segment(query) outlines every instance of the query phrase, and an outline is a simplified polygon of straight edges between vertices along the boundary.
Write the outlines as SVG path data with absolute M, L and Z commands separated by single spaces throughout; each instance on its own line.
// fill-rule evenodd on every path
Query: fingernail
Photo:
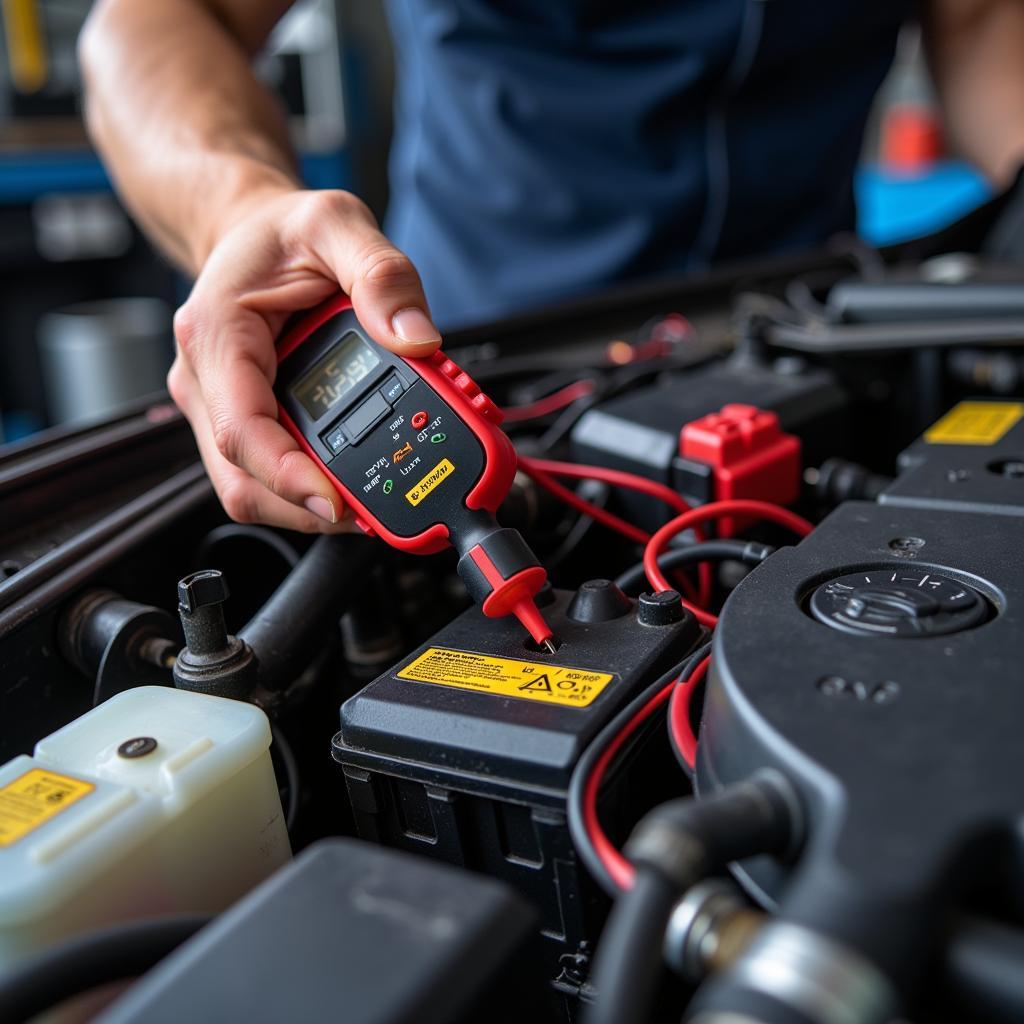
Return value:
M 321 495 L 313 495 L 306 498 L 304 502 L 304 507 L 313 514 L 326 521 L 333 524 L 337 522 L 337 516 L 335 508 L 332 502 L 327 498 Z
M 427 315 L 420 308 L 410 307 L 399 311 L 392 317 L 392 328 L 396 336 L 402 341 L 413 344 L 423 344 L 441 340 L 438 330 Z

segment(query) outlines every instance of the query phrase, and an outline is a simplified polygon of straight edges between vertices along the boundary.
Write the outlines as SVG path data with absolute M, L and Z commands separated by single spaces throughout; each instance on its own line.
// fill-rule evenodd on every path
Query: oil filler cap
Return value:
M 810 609 L 815 618 L 833 628 L 856 635 L 897 638 L 910 638 L 951 634 L 976 626 L 987 617 L 988 604 L 978 591 L 949 577 L 936 573 L 887 566 L 843 575 L 820 585 L 811 596 Z

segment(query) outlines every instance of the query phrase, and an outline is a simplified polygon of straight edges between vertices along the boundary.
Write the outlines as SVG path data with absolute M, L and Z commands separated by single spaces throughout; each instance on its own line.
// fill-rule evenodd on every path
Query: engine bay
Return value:
M 170 404 L 143 404 L 112 421 L 51 431 L 0 453 L 0 1020 L 28 1020 L 58 1005 L 62 1021 L 305 1020 L 329 1014 L 347 1022 L 581 1021 L 818 1024 L 1019 1020 L 1024 1014 L 1021 741 L 1024 634 L 1024 357 L 1022 270 L 965 253 L 939 238 L 880 253 L 850 239 L 823 253 L 650 286 L 448 336 L 444 349 L 502 410 L 519 469 L 498 520 L 523 534 L 551 579 L 536 601 L 554 633 L 550 651 L 471 603 L 450 552 L 414 557 L 357 534 L 314 538 L 228 521 L 215 501 L 185 423 Z

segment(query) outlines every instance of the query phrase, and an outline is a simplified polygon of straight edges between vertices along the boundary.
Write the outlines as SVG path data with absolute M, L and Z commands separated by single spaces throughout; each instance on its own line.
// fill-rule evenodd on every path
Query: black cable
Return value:
M 707 797 L 672 800 L 648 813 L 634 830 L 623 852 L 636 868 L 633 887 L 618 897 L 596 951 L 593 978 L 596 999 L 584 1015 L 584 1024 L 640 1024 L 648 1021 L 662 971 L 664 934 L 676 900 L 693 885 L 730 862 L 763 853 L 782 853 L 791 850 L 802 829 L 798 798 L 780 774 L 763 774 L 727 787 Z
M 550 354 L 534 353 L 524 356 L 509 356 L 480 360 L 466 359 L 462 357 L 457 349 L 445 349 L 461 363 L 471 368 L 473 377 L 476 381 L 493 386 L 494 382 L 506 378 L 524 376 L 536 377 L 540 373 L 550 373 L 580 371 L 580 352 L 572 352 L 568 355 L 558 352 Z M 584 372 L 600 372 L 601 367 L 595 365 L 584 367 Z M 594 352 L 595 360 L 601 358 L 601 353 Z
M 631 1021 L 650 1021 L 650 1001 L 645 995 L 655 993 L 664 968 L 662 957 L 654 951 L 660 951 L 674 904 L 675 886 L 656 871 L 639 872 L 628 895 L 617 900 L 600 940 L 593 977 L 595 990 L 594 1002 L 584 1008 L 583 1024 L 626 1024 Z
M 202 566 L 210 562 L 210 552 L 219 545 L 226 542 L 241 540 L 251 541 L 262 544 L 273 550 L 290 569 L 294 568 L 300 560 L 300 554 L 291 543 L 275 531 L 267 527 L 248 524 L 228 523 L 215 528 L 204 537 L 199 546 L 195 560 L 195 564 Z
M 692 781 L 694 775 L 694 771 L 687 762 L 676 744 L 670 724 L 667 729 L 669 745 L 677 762 L 685 777 Z M 702 647 L 700 652 L 703 656 L 694 661 L 692 665 L 688 665 L 685 671 L 680 675 L 679 683 L 685 683 L 691 678 L 701 662 L 710 654 L 712 646 L 710 642 Z M 693 710 L 698 704 L 693 695 L 689 703 L 689 709 L 692 715 Z
M 351 602 L 357 599 L 361 582 L 380 549 L 370 540 L 349 535 L 323 535 L 317 539 L 264 605 L 238 633 L 238 637 L 249 644 L 257 658 L 259 685 L 270 692 L 281 692 L 302 673 L 322 646 L 327 632 L 336 629 L 338 621 Z
M 599 384 L 591 394 L 582 397 L 564 410 L 537 442 L 538 449 L 547 454 L 569 435 L 576 424 L 588 410 L 636 386 L 647 377 L 653 377 L 671 369 L 691 369 L 697 363 L 669 357 L 650 360 L 640 363 L 619 368 L 610 381 L 603 386 Z
M 564 538 L 553 552 L 544 557 L 544 564 L 550 573 L 572 555 L 594 527 L 596 522 L 591 516 L 580 513 Z M 577 490 L 581 497 L 600 508 L 606 508 L 612 489 L 606 484 L 592 480 L 583 480 Z
M 285 822 L 288 833 L 292 836 L 297 817 L 301 792 L 301 778 L 297 761 L 291 746 L 280 727 L 272 723 L 271 727 L 273 746 L 276 750 L 285 777 L 288 794 L 287 805 L 285 812 Z
M 854 232 L 841 232 L 829 239 L 826 247 L 828 252 L 841 257 L 849 257 L 864 280 L 873 281 L 884 280 L 888 274 L 888 267 L 879 250 L 869 245 Z
M 990 346 L 1019 346 L 1024 344 L 1024 317 L 1005 318 L 913 321 L 890 323 L 833 324 L 819 327 L 804 324 L 796 325 L 779 322 L 768 325 L 763 339 L 773 347 L 825 355 L 902 352 L 917 349 L 937 349 L 968 345 L 975 347 Z
M 587 781 L 603 752 L 640 709 L 675 678 L 686 679 L 710 650 L 710 643 L 706 643 L 643 690 L 608 723 L 587 747 L 573 771 L 567 797 L 567 811 L 568 825 L 574 846 L 587 870 L 605 892 L 614 897 L 621 891 L 593 848 L 585 823 L 584 809 L 584 793 Z
M 212 920 L 211 915 L 174 915 L 124 923 L 78 935 L 48 950 L 31 956 L 0 977 L 0 1019 L 6 1024 L 21 1024 L 73 997 L 111 982 L 141 976 Z
M 557 445 L 566 438 L 585 413 L 609 397 L 611 389 L 598 386 L 590 395 L 582 396 L 561 412 L 556 419 L 538 439 L 537 445 L 541 452 L 547 454 Z
M 663 572 L 708 561 L 736 560 L 752 566 L 759 564 L 776 550 L 768 545 L 740 540 L 724 539 L 714 539 L 695 543 L 682 548 L 668 551 L 658 558 L 658 564 Z M 627 594 L 638 586 L 645 586 L 646 574 L 642 562 L 627 569 L 616 578 L 615 583 Z
M 788 283 L 785 288 L 785 296 L 790 305 L 809 317 L 816 317 L 823 320 L 826 316 L 826 307 L 815 295 L 811 286 L 804 278 L 795 278 Z
M 961 1019 L 982 1019 L 998 1024 L 1022 1021 L 1024 1013 L 1024 930 L 977 918 L 965 917 L 958 920 L 950 937 L 945 958 L 945 976 L 944 987 L 952 997 L 963 1012 Z

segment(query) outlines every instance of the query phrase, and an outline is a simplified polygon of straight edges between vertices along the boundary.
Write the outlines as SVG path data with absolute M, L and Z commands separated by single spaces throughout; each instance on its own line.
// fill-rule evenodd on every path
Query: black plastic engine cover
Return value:
M 1008 894 L 1018 880 L 998 875 L 1007 851 L 1019 846 L 1024 798 L 1024 551 L 1004 515 L 847 503 L 797 546 L 780 550 L 745 579 L 729 599 L 716 632 L 699 747 L 698 788 L 702 795 L 768 766 L 780 770 L 797 785 L 807 809 L 807 839 L 798 863 L 785 865 L 763 859 L 743 865 L 738 873 L 765 904 L 779 904 L 784 916 L 862 950 L 905 987 L 937 939 L 936 918 L 968 875 L 1002 883 Z M 925 593 L 937 575 L 948 598 L 962 585 L 987 603 L 985 616 L 964 619 L 964 627 L 933 634 L 845 630 L 815 619 L 809 607 L 811 595 L 825 583 L 855 576 Z

